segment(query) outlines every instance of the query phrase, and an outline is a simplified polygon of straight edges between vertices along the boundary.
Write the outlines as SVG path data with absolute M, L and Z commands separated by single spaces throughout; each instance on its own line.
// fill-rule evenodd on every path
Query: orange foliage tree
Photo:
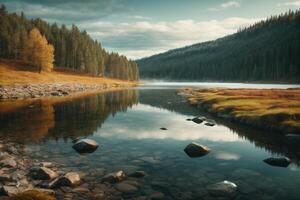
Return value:
M 35 28 L 34 28 L 29 33 L 25 42 L 23 53 L 23 57 L 25 61 L 29 62 L 35 67 L 36 67 L 39 72 L 44 71 L 45 71 L 49 72 L 53 70 L 54 54 L 54 47 L 50 44 L 48 44 L 48 42 L 44 35 L 42 36 L 39 30 Z

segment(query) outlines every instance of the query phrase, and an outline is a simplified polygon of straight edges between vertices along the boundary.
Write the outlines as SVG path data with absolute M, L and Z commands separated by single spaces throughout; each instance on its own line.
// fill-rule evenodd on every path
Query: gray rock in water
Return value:
M 0 189 L 0 193 L 1 195 L 12 196 L 18 193 L 19 192 L 17 187 L 13 186 L 1 186 Z
M 70 172 L 68 173 L 63 176 L 57 178 L 49 184 L 50 189 L 51 188 L 55 188 L 65 186 L 70 187 L 76 185 L 80 183 L 80 177 L 78 173 L 72 172 Z
M 82 139 L 78 141 L 72 146 L 77 152 L 82 153 L 90 153 L 95 152 L 98 147 L 99 146 L 97 142 L 93 140 L 89 139 Z
M 136 171 L 128 175 L 130 177 L 141 178 L 145 176 L 146 175 L 144 171 Z
M 35 166 L 30 169 L 30 175 L 33 179 L 38 180 L 50 180 L 55 178 L 59 175 L 57 173 L 50 169 L 45 167 L 41 167 Z
M 194 118 L 190 121 L 196 122 L 194 123 L 201 124 L 204 120 L 202 118 L 197 117 L 195 118 Z
M 211 195 L 214 196 L 228 196 L 233 194 L 237 189 L 237 185 L 229 181 L 225 181 L 227 180 L 214 184 L 210 185 L 209 184 L 206 188 Z
M 208 147 L 198 144 L 194 142 L 192 143 L 191 143 L 187 146 L 186 146 L 184 150 L 187 155 L 191 157 L 201 157 L 209 153 L 210 151 L 210 149 Z
M 125 183 L 117 183 L 115 186 L 116 189 L 123 193 L 133 193 L 139 190 L 138 189 L 138 188 L 132 185 Z
M 124 172 L 122 171 L 117 171 L 119 172 L 110 173 L 104 176 L 101 181 L 104 182 L 114 183 L 119 182 L 125 179 L 126 176 Z
M 216 124 L 217 123 L 213 120 L 206 120 L 205 125 L 208 126 L 215 126 Z
M 286 157 L 276 158 L 270 157 L 272 158 L 265 159 L 264 162 L 270 165 L 280 167 L 286 167 L 291 163 L 290 159 Z

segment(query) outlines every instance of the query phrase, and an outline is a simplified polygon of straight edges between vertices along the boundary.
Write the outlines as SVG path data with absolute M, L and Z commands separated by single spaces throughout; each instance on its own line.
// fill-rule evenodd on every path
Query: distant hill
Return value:
M 290 12 L 277 16 L 273 16 L 266 20 L 255 24 L 247 28 L 240 30 L 236 33 L 216 40 L 197 44 L 173 50 L 146 58 L 137 60 L 140 70 L 140 74 L 142 78 L 148 78 L 176 80 L 222 81 L 287 81 L 300 82 L 300 10 L 294 12 Z

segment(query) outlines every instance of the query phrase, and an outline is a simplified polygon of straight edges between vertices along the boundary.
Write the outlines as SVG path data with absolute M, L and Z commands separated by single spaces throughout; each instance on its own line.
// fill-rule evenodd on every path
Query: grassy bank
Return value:
M 95 84 L 99 83 L 100 84 L 108 83 L 106 84 L 113 84 L 113 83 L 125 85 L 136 85 L 137 82 L 124 81 L 122 80 L 105 78 L 99 77 L 89 76 L 88 74 L 76 73 L 69 71 L 60 70 L 58 71 L 38 73 L 30 69 L 25 63 L 16 61 L 2 59 L 0 62 L 0 85 L 26 84 L 60 83 L 63 84 L 70 83 Z
M 300 133 L 300 89 L 226 89 L 222 88 L 212 89 L 194 89 L 188 88 L 186 89 L 182 89 L 178 91 L 179 95 L 187 97 L 190 104 L 195 105 L 202 109 L 215 114 L 220 117 L 226 118 L 237 122 L 272 131 L 278 131 L 288 133 Z

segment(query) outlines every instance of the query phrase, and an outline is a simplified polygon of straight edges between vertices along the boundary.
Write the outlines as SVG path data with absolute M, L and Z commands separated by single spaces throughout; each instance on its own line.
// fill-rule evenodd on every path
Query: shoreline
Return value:
M 65 164 L 44 160 L 38 160 L 29 156 L 23 148 L 27 148 L 21 144 L 3 140 L 3 138 L 0 138 L 0 199 L 6 200 L 33 199 L 39 197 L 39 199 L 48 199 L 59 200 L 76 199 L 80 200 L 89 199 L 108 199 L 121 198 L 121 194 L 130 194 L 138 190 L 138 188 L 142 186 L 143 183 L 144 171 L 134 171 L 130 172 L 121 170 L 119 171 L 108 171 L 99 178 L 99 182 L 90 181 L 87 171 L 69 169 Z
M 43 84 L 24 84 L 4 85 L 0 85 L 0 101 L 20 100 L 25 99 L 37 99 L 45 97 L 63 97 L 75 95 L 83 93 L 99 93 L 105 91 L 117 89 L 123 89 L 137 86 L 137 83 L 128 84 L 112 83 L 91 84 L 75 83 L 52 83 L 50 84 L 47 83 Z
M 185 88 L 177 90 L 177 95 L 181 96 L 188 99 L 189 104 L 223 119 L 272 132 L 278 132 L 282 134 L 290 134 L 299 133 L 300 129 L 300 98 L 299 100 L 300 93 L 300 89 L 229 89 L 225 88 L 203 89 Z M 272 96 L 274 92 L 274 98 Z

